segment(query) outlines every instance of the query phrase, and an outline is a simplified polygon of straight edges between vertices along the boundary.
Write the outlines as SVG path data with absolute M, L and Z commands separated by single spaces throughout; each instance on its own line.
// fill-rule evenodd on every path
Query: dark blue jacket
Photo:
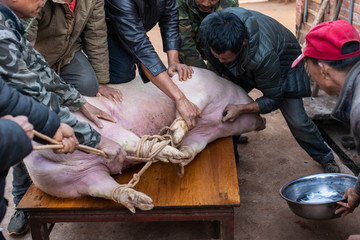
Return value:
M 208 60 L 219 74 L 226 76 L 235 83 L 243 88 L 248 92 L 255 87 L 263 93 L 262 97 L 256 99 L 262 114 L 271 112 L 279 108 L 284 98 L 301 98 L 306 96 L 310 96 L 311 91 L 309 79 L 302 63 L 292 70 L 291 66 L 292 62 L 301 54 L 301 48 L 295 36 L 289 30 L 274 19 L 258 12 L 239 7 L 237 8 L 229 8 L 220 11 L 234 14 L 244 24 L 247 34 L 246 39 L 246 43 L 236 65 L 240 76 L 235 77 L 230 71 L 211 54 L 209 46 L 206 45 L 207 27 L 211 19 L 217 12 L 208 15 L 202 22 L 200 28 L 201 37 L 205 45 L 204 52 Z
M 34 125 L 34 129 L 48 136 L 52 137 L 55 133 L 60 125 L 60 121 L 56 113 L 51 111 L 34 100 L 19 93 L 14 88 L 10 87 L 0 77 L 0 117 L 7 115 L 17 116 L 20 115 L 28 116 L 29 122 Z M 6 211 L 7 202 L 4 196 L 5 179 L 9 168 L 20 161 L 32 151 L 32 145 L 30 140 L 23 129 L 18 124 L 13 121 L 4 119 L 0 119 L 0 223 Z
M 35 130 L 51 137 L 55 134 L 60 124 L 60 120 L 56 113 L 45 107 L 31 98 L 23 95 L 0 79 L 0 117 L 6 115 L 10 115 L 14 116 L 23 115 L 28 117 L 29 121 L 34 127 Z M 24 131 L 18 136 L 16 135 L 20 130 L 16 128 L 14 130 L 15 132 L 11 134 L 6 134 L 7 131 L 12 131 L 11 126 L 15 126 L 8 120 L 2 120 L 2 129 L 0 137 L 0 171 L 8 169 L 12 165 L 19 161 L 25 156 L 32 151 L 31 143 L 27 137 L 21 141 L 17 138 L 22 138 L 22 136 L 26 136 Z

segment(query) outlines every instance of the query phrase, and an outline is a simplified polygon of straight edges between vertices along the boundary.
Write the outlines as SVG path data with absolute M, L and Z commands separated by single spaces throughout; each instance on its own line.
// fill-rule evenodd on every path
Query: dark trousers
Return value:
M 64 66 L 60 70 L 60 76 L 64 79 L 66 83 L 73 85 L 82 95 L 87 96 L 93 97 L 97 94 L 99 89 L 99 85 L 97 77 L 95 72 L 92 66 L 82 51 L 78 51 L 70 63 Z

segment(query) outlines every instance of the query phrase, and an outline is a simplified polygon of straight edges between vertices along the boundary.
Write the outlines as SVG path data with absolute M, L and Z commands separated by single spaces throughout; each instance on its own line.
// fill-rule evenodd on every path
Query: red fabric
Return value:
M 292 67 L 294 67 L 301 61 L 306 57 L 311 57 L 320 60 L 340 60 L 356 56 L 360 54 L 360 49 L 354 52 L 346 54 L 342 54 L 342 48 L 344 44 L 350 42 L 355 41 L 360 44 L 360 37 L 357 31 L 351 24 L 346 21 L 342 20 L 324 22 L 314 27 L 306 36 L 306 45 L 305 49 L 301 55 L 292 63 Z
M 76 0 L 73 0 L 73 1 L 69 3 L 70 2 L 67 2 L 72 12 L 74 12 L 75 8 Z

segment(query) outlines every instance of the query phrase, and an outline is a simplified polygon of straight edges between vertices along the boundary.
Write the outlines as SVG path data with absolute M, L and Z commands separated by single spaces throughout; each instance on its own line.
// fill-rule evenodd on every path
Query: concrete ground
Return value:
M 344 240 L 349 234 L 360 233 L 360 210 L 344 218 L 331 220 L 316 221 L 303 219 L 293 214 L 279 194 L 279 189 L 288 182 L 296 178 L 312 174 L 323 173 L 320 165 L 316 163 L 303 151 L 292 137 L 280 112 L 276 111 L 263 116 L 267 118 L 267 128 L 259 132 L 248 133 L 249 144 L 238 145 L 240 160 L 238 171 L 241 201 L 241 206 L 236 208 L 235 223 L 235 240 L 283 240 L 287 239 L 296 240 Z M 60 223 L 56 224 L 50 236 L 51 240 L 94 240 L 103 239 L 112 240 L 127 239 L 142 240 L 146 239 L 153 240 L 167 239 L 171 240 L 198 239 L 212 239 L 214 235 L 214 228 L 211 223 L 203 222 L 162 222 L 158 223 Z M 275 18 L 294 32 L 295 26 L 295 2 L 287 4 L 275 2 L 266 3 L 242 4 L 243 7 L 260 11 Z M 0 225 L 5 230 L 9 219 L 14 210 L 11 194 L 11 173 L 7 180 L 6 196 L 11 202 L 5 218 Z M 153 42 L 157 49 L 161 49 L 159 33 L 155 30 L 150 33 Z M 16 239 L 27 240 L 32 238 L 28 232 L 25 236 L 14 238 L 5 235 L 6 239 Z M 335 159 L 341 166 L 342 172 L 352 174 L 337 158 Z M 253 98 L 259 97 L 259 92 L 250 92 Z

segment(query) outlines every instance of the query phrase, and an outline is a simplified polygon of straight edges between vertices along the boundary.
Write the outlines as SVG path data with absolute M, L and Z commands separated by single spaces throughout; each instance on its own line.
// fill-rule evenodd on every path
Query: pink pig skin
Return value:
M 228 104 L 249 104 L 252 100 L 243 89 L 229 81 L 221 78 L 214 73 L 204 69 L 194 68 L 193 78 L 183 82 L 178 82 L 178 75 L 173 76 L 173 80 L 189 99 L 202 110 L 202 118 L 198 120 L 197 126 L 186 135 L 182 142 L 182 146 L 190 146 L 194 154 L 199 153 L 210 142 L 222 137 L 234 135 L 265 128 L 265 121 L 257 114 L 243 114 L 233 123 L 221 123 L 223 111 Z M 111 192 L 118 185 L 110 175 L 121 172 L 118 163 L 106 163 L 105 158 L 77 151 L 72 154 L 54 154 L 51 150 L 33 151 L 33 153 L 24 160 L 33 181 L 39 188 L 51 195 L 59 197 L 70 198 L 86 195 L 111 199 Z M 115 103 L 103 97 L 87 98 L 88 102 L 111 114 L 116 119 L 117 123 L 103 121 L 104 129 L 98 129 L 91 123 L 94 128 L 102 134 L 120 143 L 126 151 L 135 147 L 140 137 L 146 134 L 150 135 L 157 134 L 163 127 L 171 125 L 177 115 L 174 102 L 151 83 L 143 84 L 138 77 L 129 83 L 111 86 L 121 90 L 123 97 L 122 103 Z M 88 121 L 77 111 L 76 115 L 80 121 Z M 125 167 L 136 163 L 128 161 Z

